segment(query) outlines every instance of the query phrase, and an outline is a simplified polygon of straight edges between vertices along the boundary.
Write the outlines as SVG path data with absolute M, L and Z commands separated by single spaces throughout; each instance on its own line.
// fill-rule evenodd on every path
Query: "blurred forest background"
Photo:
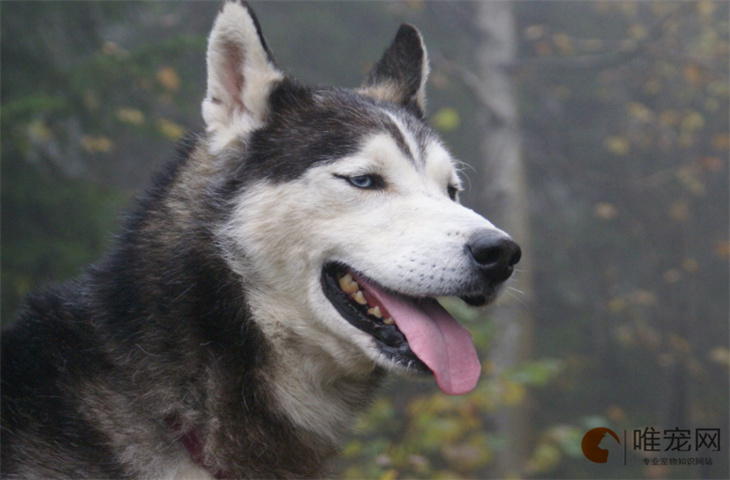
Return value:
M 430 121 L 467 167 L 463 202 L 509 230 L 526 249 L 526 258 L 500 305 L 477 313 L 452 304 L 474 335 L 485 367 L 478 389 L 464 397 L 446 397 L 430 382 L 394 380 L 358 422 L 340 463 L 344 478 L 728 478 L 728 420 L 730 351 L 728 347 L 729 87 L 729 14 L 727 1 L 587 1 L 484 3 L 408 1 L 381 2 L 253 2 L 270 45 L 283 67 L 303 81 L 356 87 L 404 20 L 420 27 L 433 62 L 428 91 Z M 153 169 L 174 153 L 173 142 L 189 130 L 201 129 L 200 103 L 205 92 L 205 42 L 220 2 L 1 2 L 2 322 L 7 326 L 26 292 L 50 281 L 71 278 L 110 244 L 124 212 Z M 581 436 L 592 427 L 608 427 L 617 432 L 639 430 L 721 428 L 721 452 L 697 451 L 690 456 L 712 459 L 713 465 L 652 465 L 651 457 L 681 457 L 677 452 L 644 452 L 628 447 L 627 463 L 592 464 L 581 454 Z M 495 151 L 491 132 L 519 140 Z M 500 172 L 500 154 L 511 151 L 510 172 Z

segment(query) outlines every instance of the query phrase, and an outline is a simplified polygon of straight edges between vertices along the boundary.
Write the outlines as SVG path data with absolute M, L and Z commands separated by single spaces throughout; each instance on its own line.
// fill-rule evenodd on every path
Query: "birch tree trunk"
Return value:
M 531 257 L 526 181 L 521 154 L 517 103 L 513 92 L 510 68 L 516 62 L 517 48 L 511 1 L 483 1 L 476 3 L 475 22 L 482 35 L 481 42 L 476 51 L 479 82 L 478 94 L 488 113 L 488 120 L 481 145 L 482 162 L 479 183 L 481 189 L 477 194 L 477 205 L 495 225 L 509 233 L 522 247 L 523 255 L 510 284 L 520 292 L 508 289 L 488 313 L 498 325 L 498 334 L 489 356 L 497 374 L 521 364 L 530 357 L 532 325 L 530 306 L 531 302 Z M 505 444 L 504 450 L 498 453 L 497 477 L 520 476 L 530 457 L 530 420 L 528 403 L 525 398 L 519 405 L 502 408 L 495 416 L 494 421 Z

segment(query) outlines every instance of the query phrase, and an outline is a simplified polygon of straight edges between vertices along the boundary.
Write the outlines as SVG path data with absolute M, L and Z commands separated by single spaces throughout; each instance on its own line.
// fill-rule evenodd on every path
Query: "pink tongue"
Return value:
M 467 393 L 474 389 L 480 376 L 481 366 L 470 333 L 434 299 L 423 300 L 416 302 L 403 297 L 393 296 L 358 278 L 357 281 L 373 295 L 391 315 L 401 332 L 405 335 L 412 350 L 432 371 L 441 390 L 449 395 L 458 395 Z

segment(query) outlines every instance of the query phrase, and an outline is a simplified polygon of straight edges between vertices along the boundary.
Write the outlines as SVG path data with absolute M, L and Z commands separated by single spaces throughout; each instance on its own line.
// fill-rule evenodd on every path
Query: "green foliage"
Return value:
M 22 298 L 37 285 L 66 279 L 78 273 L 82 266 L 98 258 L 114 232 L 120 207 L 129 197 L 128 189 L 147 176 L 160 152 L 171 151 L 170 143 L 184 133 L 185 113 L 198 117 L 199 104 L 192 92 L 199 93 L 203 86 L 185 80 L 190 71 L 186 57 L 204 52 L 205 35 L 178 34 L 158 41 L 128 43 L 126 48 L 102 37 L 101 30 L 136 14 L 141 5 L 132 3 L 45 3 L 42 15 L 36 2 L 3 3 L 2 8 L 2 48 L 3 70 L 2 95 L 2 324 L 9 324 Z M 38 35 L 25 35 L 30 30 Z
M 29 290 L 52 279 L 63 280 L 77 274 L 80 266 L 96 260 L 106 245 L 113 230 L 120 202 L 125 197 L 112 190 L 77 181 L 59 178 L 47 172 L 41 172 L 34 166 L 22 161 L 13 161 L 6 158 L 2 163 L 3 188 L 2 193 L 2 270 L 3 274 L 2 295 L 2 318 L 4 326 L 10 322 L 21 300 Z
M 488 362 L 484 364 L 485 374 L 477 388 L 468 395 L 453 397 L 434 392 L 408 397 L 404 409 L 395 405 L 400 396 L 379 398 L 359 420 L 356 427 L 357 439 L 349 443 L 343 454 L 348 465 L 343 478 L 472 478 L 486 475 L 503 445 L 498 436 L 491 432 L 490 417 L 501 409 L 516 405 L 525 400 L 529 390 L 541 387 L 553 381 L 563 368 L 563 363 L 555 358 L 527 363 L 511 371 L 493 372 Z

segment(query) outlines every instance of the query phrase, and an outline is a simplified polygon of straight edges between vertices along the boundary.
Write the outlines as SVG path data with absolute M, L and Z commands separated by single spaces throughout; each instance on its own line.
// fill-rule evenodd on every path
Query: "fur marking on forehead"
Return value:
M 413 164 L 418 169 L 422 168 L 425 164 L 425 153 L 429 138 L 425 133 L 425 127 L 422 125 L 415 126 L 413 122 L 408 122 L 403 120 L 398 116 L 390 112 L 386 112 L 388 119 L 385 123 L 387 130 L 403 153 Z
M 272 91 L 271 100 L 274 107 L 268 122 L 260 129 L 252 132 L 249 141 L 244 144 L 240 154 L 245 160 L 239 165 L 240 183 L 266 179 L 278 183 L 297 179 L 309 169 L 317 165 L 329 163 L 356 152 L 366 137 L 383 132 L 392 139 L 404 156 L 419 169 L 423 168 L 426 148 L 435 139 L 423 122 L 403 110 L 384 107 L 381 102 L 355 92 L 334 88 L 313 89 L 285 80 Z

